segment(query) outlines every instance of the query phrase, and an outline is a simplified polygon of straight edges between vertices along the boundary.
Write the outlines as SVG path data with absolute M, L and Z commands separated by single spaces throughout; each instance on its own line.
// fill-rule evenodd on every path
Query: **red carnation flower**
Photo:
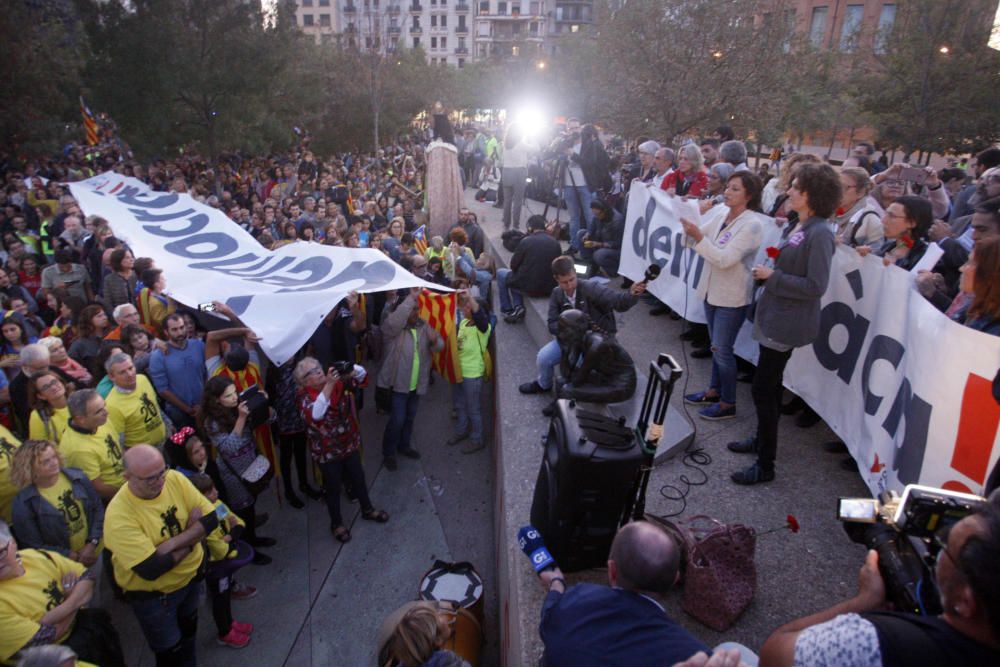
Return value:
M 789 514 L 786 518 L 787 524 L 789 529 L 794 533 L 799 532 L 800 526 L 797 520 L 793 515 Z
M 842 216 L 846 213 L 846 209 L 842 207 L 838 207 L 835 212 L 836 216 Z
M 777 259 L 780 254 L 780 249 L 776 247 L 772 246 L 766 248 L 766 253 L 769 258 L 773 259 Z

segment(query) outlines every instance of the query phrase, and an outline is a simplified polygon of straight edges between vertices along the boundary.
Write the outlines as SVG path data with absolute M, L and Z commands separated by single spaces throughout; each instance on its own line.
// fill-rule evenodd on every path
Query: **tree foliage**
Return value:
M 1000 53 L 986 47 L 991 31 L 976 11 L 981 2 L 962 0 L 900 0 L 894 30 L 887 36 L 885 52 L 874 54 L 874 71 L 860 80 L 859 103 L 871 119 L 882 142 L 910 153 L 917 150 L 960 153 L 979 150 L 1000 141 L 1000 108 L 996 97 L 1000 84 Z
M 29 5 L 21 0 L 0 0 L 0 89 L 0 130 L 6 150 L 29 153 L 51 151 L 66 137 L 66 124 L 78 124 L 80 120 L 78 99 L 81 69 L 87 57 L 87 44 L 84 36 L 68 28 L 73 25 L 73 7 L 64 2 L 40 3 Z

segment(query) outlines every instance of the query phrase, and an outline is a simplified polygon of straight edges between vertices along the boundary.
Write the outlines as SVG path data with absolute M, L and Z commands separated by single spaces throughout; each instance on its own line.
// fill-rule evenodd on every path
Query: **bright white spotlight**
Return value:
M 522 130 L 525 137 L 537 137 L 547 129 L 548 123 L 548 119 L 545 113 L 539 107 L 524 107 L 513 113 L 513 120 Z

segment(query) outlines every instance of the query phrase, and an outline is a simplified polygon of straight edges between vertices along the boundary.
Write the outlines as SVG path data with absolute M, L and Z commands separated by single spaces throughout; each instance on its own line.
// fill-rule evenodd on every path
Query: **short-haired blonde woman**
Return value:
M 378 667 L 469 667 L 469 663 L 456 654 L 443 648 L 454 632 L 452 628 L 454 613 L 440 608 L 432 602 L 420 601 L 405 604 L 386 619 L 378 633 Z
M 884 237 L 882 218 L 884 213 L 878 203 L 869 195 L 874 185 L 865 169 L 858 167 L 848 167 L 840 170 L 840 178 L 843 191 L 840 204 L 833 220 L 836 226 L 835 233 L 838 242 L 851 247 L 868 246 L 874 249 L 881 247 Z
M 671 194 L 681 196 L 699 197 L 708 189 L 708 175 L 704 168 L 704 158 L 698 146 L 692 142 L 681 147 L 678 153 L 678 167 L 665 177 L 662 183 L 662 189 Z

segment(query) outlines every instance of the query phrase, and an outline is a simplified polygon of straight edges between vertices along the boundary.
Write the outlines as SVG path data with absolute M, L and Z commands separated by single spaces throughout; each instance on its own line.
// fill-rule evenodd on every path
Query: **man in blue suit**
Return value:
M 558 568 L 543 570 L 539 575 L 541 584 L 548 590 L 541 612 L 540 635 L 545 646 L 543 664 L 547 667 L 627 666 L 634 667 L 671 665 L 686 660 L 699 651 L 711 652 L 705 645 L 667 615 L 663 607 L 653 596 L 666 593 L 677 581 L 681 550 L 663 530 L 645 521 L 637 521 L 624 526 L 614 538 L 608 562 L 608 587 L 584 583 L 566 589 L 562 573 Z

